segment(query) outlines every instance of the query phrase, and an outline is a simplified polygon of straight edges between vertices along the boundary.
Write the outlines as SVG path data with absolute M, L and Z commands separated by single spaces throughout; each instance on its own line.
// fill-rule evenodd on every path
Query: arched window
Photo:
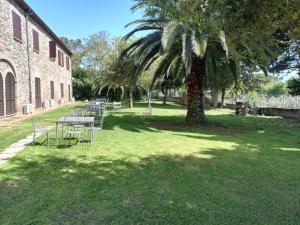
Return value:
M 6 102 L 6 115 L 11 115 L 16 113 L 16 89 L 15 80 L 13 74 L 9 73 L 8 73 L 5 80 L 5 84 Z

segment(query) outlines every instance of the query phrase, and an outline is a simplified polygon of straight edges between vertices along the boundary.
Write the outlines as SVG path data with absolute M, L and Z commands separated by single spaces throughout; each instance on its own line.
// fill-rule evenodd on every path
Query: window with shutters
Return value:
M 63 83 L 59 84 L 61 85 L 61 99 L 65 98 L 64 97 L 64 84 Z
M 33 37 L 33 48 L 35 52 L 39 53 L 40 48 L 39 45 L 39 33 L 33 29 L 33 33 L 32 31 Z
M 55 98 L 54 91 L 55 91 L 54 88 L 54 81 L 50 81 L 50 93 L 51 99 L 54 99 Z
M 58 50 L 58 65 L 62 66 L 61 65 L 61 52 L 62 51 Z
M 54 41 L 50 41 L 49 44 L 49 56 L 52 61 L 55 61 L 55 59 L 57 56 L 56 51 L 57 53 L 56 48 L 56 42 Z
M 18 14 L 13 11 L 12 12 L 13 28 L 13 35 L 15 40 L 22 42 L 22 33 L 21 18 Z
M 64 53 L 60 50 L 58 50 L 58 64 L 63 67 L 64 67 Z
M 70 70 L 70 59 L 67 55 L 66 57 L 66 66 L 67 70 Z
M 64 67 L 64 53 L 61 53 L 61 66 Z

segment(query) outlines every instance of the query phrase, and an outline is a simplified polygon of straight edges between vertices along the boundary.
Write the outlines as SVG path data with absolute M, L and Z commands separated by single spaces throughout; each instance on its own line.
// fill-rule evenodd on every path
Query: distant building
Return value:
M 72 80 L 71 59 L 72 53 L 60 40 L 54 33 L 26 3 L 22 0 L 0 0 L 0 117 L 12 115 L 33 109 L 37 109 L 42 107 L 47 108 L 53 105 L 72 101 Z

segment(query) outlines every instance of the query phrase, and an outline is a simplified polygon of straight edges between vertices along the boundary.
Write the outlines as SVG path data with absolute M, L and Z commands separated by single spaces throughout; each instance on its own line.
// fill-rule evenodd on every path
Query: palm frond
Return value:
M 122 38 L 125 40 L 127 40 L 131 37 L 136 33 L 142 31 L 150 31 L 157 30 L 161 30 L 163 29 L 159 26 L 154 24 L 150 24 L 144 23 L 146 24 L 141 24 L 141 25 L 137 27 Z
M 218 36 L 224 51 L 225 51 L 227 56 L 228 56 L 229 53 L 227 52 L 229 51 L 228 48 L 226 41 L 225 31 L 224 33 L 224 31 L 220 31 L 219 36 Z
M 196 36 L 194 33 L 191 38 L 192 38 L 192 45 L 193 51 L 198 57 L 203 58 L 206 52 L 208 38 L 204 35 L 200 35 L 200 37 L 196 37 Z
M 166 51 L 168 51 L 173 44 L 176 39 L 177 37 L 178 39 L 178 34 L 180 34 L 180 30 L 182 26 L 182 24 L 178 22 L 174 21 L 168 23 L 164 29 L 163 28 L 163 32 L 161 40 L 163 48 Z
M 156 81 L 160 78 L 166 75 L 167 72 L 169 68 L 173 61 L 177 59 L 178 57 L 178 52 L 174 51 L 171 51 L 162 56 L 162 58 L 154 74 L 153 79 L 151 85 L 151 89 L 152 89 Z
M 160 3 L 160 1 L 158 0 L 139 0 L 138 2 L 131 7 L 131 11 L 135 12 L 136 11 L 142 8 L 149 7 L 159 7 Z
M 192 42 L 191 35 L 186 33 L 183 33 L 182 36 L 182 57 L 184 65 L 185 65 L 186 71 L 188 73 L 190 72 L 192 63 Z
M 163 22 L 163 20 L 161 19 L 137 19 L 139 20 L 135 20 L 131 22 L 126 25 L 125 24 L 125 28 L 129 28 L 127 27 L 137 24 L 146 24 L 153 25 L 157 25 L 161 22 Z

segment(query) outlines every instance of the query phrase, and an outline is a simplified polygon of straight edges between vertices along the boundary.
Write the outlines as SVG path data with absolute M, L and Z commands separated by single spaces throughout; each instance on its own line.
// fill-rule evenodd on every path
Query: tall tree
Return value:
M 276 1 L 277 5 L 271 1 L 247 0 L 240 1 L 218 0 L 207 1 L 203 0 L 137 0 L 132 9 L 136 10 L 143 7 L 145 14 L 143 19 L 135 21 L 130 24 L 138 24 L 137 28 L 128 34 L 125 38 L 129 37 L 138 31 L 151 30 L 149 34 L 133 43 L 123 54 L 123 58 L 131 57 L 136 61 L 137 67 L 132 76 L 139 76 L 143 70 L 158 58 L 163 58 L 154 79 L 164 75 L 173 63 L 184 66 L 184 72 L 188 98 L 188 110 L 186 120 L 191 123 L 197 123 L 205 121 L 204 106 L 204 85 L 206 77 L 219 76 L 228 76 L 237 77 L 240 63 L 245 63 L 265 69 L 274 55 L 270 47 L 274 46 L 273 33 L 283 25 L 280 21 L 286 19 L 283 14 L 287 8 L 295 11 L 292 6 Z
M 66 37 L 62 37 L 61 39 L 64 44 L 70 49 L 73 54 L 72 59 L 72 69 L 75 70 L 79 68 L 82 64 L 82 59 L 84 55 L 84 51 L 85 47 L 81 39 L 69 39 Z
M 289 93 L 290 94 L 294 96 L 300 96 L 300 74 L 299 72 L 299 77 L 297 78 L 293 78 L 288 81 L 288 85 Z
M 87 38 L 84 40 L 85 44 L 84 53 L 83 59 L 82 59 L 84 67 L 90 70 L 102 71 L 106 71 L 108 68 L 105 60 L 108 54 L 112 47 L 109 35 L 106 31 L 102 31 L 91 35 Z
M 119 60 L 119 56 L 124 49 L 127 48 L 131 41 L 126 42 L 120 38 L 114 38 L 111 42 L 111 46 L 107 52 L 106 56 L 102 60 L 103 64 L 105 64 L 105 70 L 100 72 L 101 76 L 96 78 L 94 82 L 93 89 L 97 92 L 101 92 L 104 88 L 108 88 L 108 90 L 113 89 L 121 88 L 124 93 L 128 93 L 128 104 L 129 108 L 133 108 L 133 93 L 134 89 L 141 87 L 139 82 L 131 82 L 128 69 L 131 67 L 127 66 L 125 70 L 123 66 Z M 132 65 L 129 61 L 127 65 Z

